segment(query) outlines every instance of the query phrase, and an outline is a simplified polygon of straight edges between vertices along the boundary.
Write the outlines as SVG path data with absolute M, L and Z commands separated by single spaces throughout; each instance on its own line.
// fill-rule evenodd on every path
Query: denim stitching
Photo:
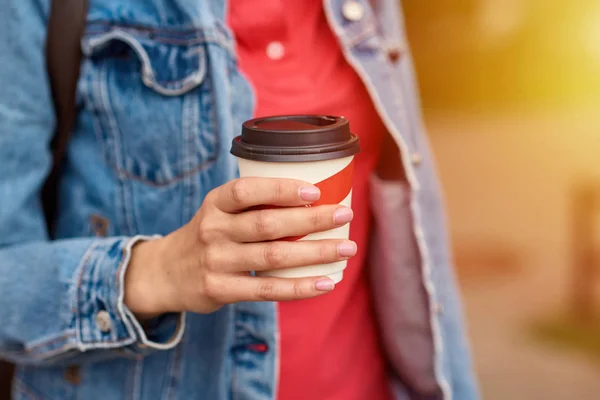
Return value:
M 118 171 L 117 160 L 113 159 L 117 156 L 116 140 L 105 133 L 109 130 L 105 126 L 105 120 L 97 110 L 107 113 L 103 101 L 100 97 L 102 92 L 102 83 L 100 78 L 102 69 L 106 69 L 106 66 L 101 66 L 97 78 L 91 70 L 89 76 L 86 80 L 87 85 L 86 97 L 91 107 L 96 112 L 92 113 L 92 122 L 95 135 L 103 153 L 103 157 L 108 165 Z M 123 189 L 121 183 L 117 183 L 115 190 L 115 202 L 116 208 L 121 210 L 120 216 L 125 215 L 124 205 L 121 199 L 121 194 Z M 120 226 L 122 231 L 127 232 L 126 218 L 121 217 L 117 219 L 117 225 Z M 94 69 L 90 65 L 90 70 Z
M 136 373 L 135 366 L 135 361 L 133 361 L 129 363 L 127 370 L 127 374 L 125 388 L 126 393 L 131 394 L 132 397 L 135 390 L 135 380 L 136 382 L 135 373 Z
M 110 131 L 110 120 L 107 118 L 102 118 L 102 115 L 110 113 L 107 107 L 107 100 L 105 97 L 105 89 L 107 76 L 108 74 L 106 65 L 103 62 L 98 69 L 98 73 L 95 77 L 92 73 L 93 79 L 93 89 L 94 97 L 96 100 L 96 107 L 99 112 L 94 115 L 94 116 L 99 122 L 101 129 L 101 140 L 107 143 L 107 150 L 109 150 L 106 156 L 110 164 L 118 165 L 119 161 L 118 156 L 118 142 L 116 138 L 112 137 L 107 133 Z
M 146 39 L 160 43 L 178 45 L 195 45 L 207 43 L 214 43 L 224 48 L 231 54 L 235 53 L 232 36 L 224 29 L 207 30 L 200 28 L 175 28 L 163 27 L 159 28 L 125 23 L 113 23 L 98 21 L 90 24 L 86 30 L 86 40 L 89 40 L 89 36 L 106 34 L 114 30 L 120 30 L 141 36 Z M 182 38 L 187 35 L 193 37 L 187 38 Z M 162 36 L 170 34 L 175 36 Z
M 220 46 L 218 47 L 225 49 L 231 56 L 235 53 L 232 43 L 213 37 L 207 37 L 184 40 L 180 40 L 176 38 L 169 38 L 165 37 L 159 38 L 155 36 L 142 36 L 139 40 L 147 40 L 155 43 L 179 46 L 194 46 L 206 44 L 208 45 L 213 44 Z M 113 30 L 115 31 L 99 32 L 98 35 L 107 35 L 118 30 Z M 120 29 L 119 31 L 126 33 L 130 32 L 130 30 L 124 29 Z M 87 38 L 87 41 L 94 40 L 94 38 Z
M 216 96 L 210 96 L 210 101 L 212 105 L 212 118 L 214 122 L 215 141 L 214 145 L 215 149 L 220 149 L 221 141 L 221 137 L 220 133 L 221 131 L 219 123 L 219 119 L 217 113 L 217 109 Z M 220 151 L 216 150 L 214 152 L 214 157 L 213 161 L 217 161 Z M 196 108 L 198 114 L 197 119 L 199 120 L 201 116 L 199 108 Z M 211 81 L 212 88 L 214 89 L 214 85 Z
M 135 361 L 133 365 L 133 383 L 132 400 L 139 400 L 141 393 L 141 386 L 144 361 L 142 358 L 141 360 Z
M 404 117 L 406 121 L 405 125 L 408 130 L 407 134 L 409 137 L 412 144 L 414 150 L 418 150 L 418 144 L 416 138 L 417 134 L 415 130 L 414 122 L 411 117 L 410 112 L 408 112 L 409 105 L 402 100 L 406 98 L 406 91 L 404 87 L 404 82 L 401 75 L 401 79 L 395 80 L 393 76 L 393 68 L 390 64 L 386 62 L 385 64 L 386 68 L 386 74 L 389 79 L 391 83 L 394 82 L 399 86 L 399 93 L 395 96 L 396 102 L 394 103 L 398 109 L 402 108 Z
M 398 140 L 398 144 L 403 154 L 408 154 L 408 147 L 406 142 L 398 130 L 394 129 L 394 125 L 385 109 L 381 105 L 381 101 L 376 92 L 366 79 L 365 74 L 356 61 L 349 48 L 342 46 L 342 50 L 347 61 L 354 69 L 364 83 L 367 90 L 373 99 L 374 105 L 384 124 L 393 136 Z M 442 369 L 442 339 L 440 335 L 440 330 L 436 316 L 430 313 L 430 321 L 432 328 L 435 360 L 434 362 L 436 366 L 435 371 L 436 379 L 442 390 L 444 399 L 452 400 L 452 394 L 447 380 Z M 419 208 L 414 194 L 411 200 L 411 209 L 415 218 L 414 229 L 422 259 L 422 273 L 426 274 L 429 268 L 429 260 L 426 246 L 423 242 L 423 231 L 420 229 L 421 223 Z M 406 157 L 401 157 L 405 171 L 413 192 L 418 191 L 419 185 L 415 172 Z M 339 37 L 344 37 L 344 32 L 343 28 L 339 26 L 329 7 L 325 7 L 325 15 Z M 430 298 L 433 297 L 433 286 L 429 280 L 424 279 L 423 283 Z M 404 124 L 404 118 L 398 118 Z M 401 114 L 403 109 L 398 109 Z
M 413 231 L 415 236 L 421 259 L 421 271 L 422 283 L 427 293 L 428 310 L 434 350 L 434 374 L 439 385 L 444 399 L 452 400 L 452 393 L 448 381 L 444 375 L 443 366 L 444 353 L 443 352 L 443 339 L 438 316 L 432 310 L 430 306 L 432 300 L 435 301 L 436 291 L 431 279 L 432 275 L 432 271 L 431 260 L 424 235 L 420 209 L 417 196 L 418 190 L 416 185 L 411 184 L 411 208 L 414 220 L 413 224 L 414 226 Z M 386 75 L 389 81 L 389 85 L 396 94 L 394 103 L 397 113 L 402 116 L 400 120 L 406 135 L 414 142 L 415 140 L 415 134 L 412 130 L 408 119 L 406 106 L 404 102 L 403 78 L 398 84 L 393 78 L 391 65 L 382 59 L 381 65 L 385 67 Z M 410 173 L 413 177 L 414 184 L 418 182 L 415 171 L 410 165 L 407 170 L 407 177 Z M 406 170 L 410 160 L 404 161 Z M 396 84 L 400 86 L 400 93 L 398 93 Z M 408 154 L 408 147 L 405 147 L 405 154 Z M 417 143 L 412 143 L 415 147 Z M 383 59 L 383 53 L 381 55 Z
M 47 400 L 47 398 L 43 397 L 41 397 L 42 395 L 36 392 L 22 381 L 21 379 L 15 376 L 13 382 L 12 387 L 18 392 L 20 392 L 31 398 L 33 398 L 33 400 Z
M 120 178 L 135 181 L 141 182 L 150 186 L 155 187 L 165 187 L 171 185 L 180 181 L 190 175 L 193 175 L 206 168 L 212 165 L 217 160 L 217 156 L 213 155 L 207 160 L 193 169 L 177 175 L 169 180 L 164 182 L 158 182 L 152 181 L 147 179 L 133 174 L 128 171 L 118 168 L 114 168 L 118 172 Z
M 199 107 L 199 96 L 187 96 L 183 102 L 183 112 L 182 133 L 184 137 L 181 143 L 182 160 L 182 170 L 184 170 L 190 165 L 194 164 L 193 154 L 191 154 L 191 149 L 195 148 L 193 141 L 199 127 L 199 123 L 196 111 Z M 182 202 L 182 211 L 181 215 L 182 223 L 186 223 L 191 216 L 191 212 L 193 199 L 194 183 L 193 174 L 183 178 L 183 190 L 187 192 L 183 197 Z
M 201 84 L 205 77 L 206 71 L 206 57 L 204 49 L 201 46 L 196 48 L 192 47 L 187 51 L 196 50 L 198 63 L 193 73 L 183 79 L 171 81 L 177 82 L 182 86 L 179 88 L 170 88 L 162 87 L 169 82 L 159 81 L 156 77 L 152 62 L 146 50 L 137 38 L 122 30 L 113 30 L 99 37 L 89 39 L 87 43 L 84 47 L 85 52 L 89 55 L 93 54 L 95 48 L 108 44 L 113 41 L 119 41 L 125 43 L 136 55 L 142 66 L 141 70 L 142 80 L 144 85 L 158 93 L 167 96 L 180 96 L 188 92 L 195 87 Z
M 180 147 L 179 146 L 180 156 L 178 164 L 181 171 L 186 171 L 189 165 L 193 166 L 190 168 L 193 169 L 194 162 L 193 157 L 192 150 L 194 147 L 190 140 L 193 136 L 192 128 L 198 121 L 193 120 L 189 114 L 193 109 L 195 102 L 194 100 L 198 98 L 198 96 L 191 95 L 193 96 L 185 96 L 182 103 L 182 119 Z M 200 95 L 202 91 L 198 90 L 198 95 Z M 183 214 L 186 211 L 184 206 Z M 186 200 L 184 197 L 184 203 Z
M 109 151 L 106 147 L 105 141 L 102 135 L 103 130 L 100 123 L 100 119 L 96 114 L 95 116 L 96 112 L 92 113 L 92 121 L 94 133 L 102 151 L 103 157 L 109 165 L 113 163 L 108 158 Z M 90 73 L 82 79 L 84 86 L 82 89 L 84 94 L 85 99 L 93 110 L 95 110 L 99 107 L 96 103 L 92 94 L 94 89 L 93 79 L 93 75 L 94 74 Z M 85 62 L 89 65 L 89 60 Z
M 159 22 L 160 26 L 162 26 L 166 25 L 168 20 L 167 17 L 164 7 L 164 3 L 162 2 L 158 2 L 157 7 L 157 13 L 159 18 Z
M 140 215 L 141 207 L 137 207 L 134 203 L 133 196 L 133 185 L 129 184 L 127 186 L 127 190 L 129 201 L 130 206 L 131 204 L 131 210 L 132 218 L 134 225 L 134 231 L 130 232 L 130 234 L 136 234 L 142 231 L 140 227 L 142 223 L 143 219 Z
M 58 336 L 54 336 L 49 338 L 44 338 L 38 341 L 33 342 L 33 345 L 28 346 L 23 350 L 27 353 L 33 352 L 40 347 L 47 346 L 51 344 L 55 343 L 61 340 L 75 336 L 75 330 L 71 330 L 64 332 L 60 333 Z
M 97 29 L 104 30 L 116 27 L 125 28 L 132 30 L 157 34 L 181 34 L 179 35 L 187 34 L 206 35 L 211 32 L 206 28 L 192 26 L 188 27 L 154 26 L 141 24 L 142 23 L 115 22 L 104 20 L 98 20 L 89 23 L 87 29 L 93 31 Z M 218 31 L 224 36 L 226 36 L 226 32 Z
M 91 255 L 96 248 L 97 243 L 95 241 L 86 251 L 79 265 L 76 270 L 78 275 L 76 288 L 77 288 L 76 296 L 77 304 L 77 308 L 75 316 L 76 329 L 77 341 L 77 345 L 85 343 L 82 336 L 81 317 L 80 312 L 82 299 L 81 298 L 81 287 L 83 279 L 83 275 L 86 268 L 90 259 Z
M 40 361 L 52 359 L 52 357 L 57 356 L 65 355 L 68 351 L 76 349 L 77 347 L 76 343 L 66 343 L 59 347 L 55 349 L 49 350 L 37 350 L 29 351 L 25 350 L 21 352 L 13 352 L 9 351 L 5 352 L 9 357 L 12 357 L 18 361 L 21 360 L 29 361 L 33 360 Z M 71 338 L 75 337 L 73 334 Z
M 234 361 L 232 361 L 231 382 L 231 394 L 232 400 L 238 400 L 239 398 L 239 391 L 240 393 L 239 386 L 239 380 L 238 376 L 237 367 Z
M 360 32 L 354 35 L 346 41 L 346 45 L 351 48 L 355 47 L 365 40 L 373 37 L 377 36 L 377 28 L 372 24 L 363 27 L 364 29 Z
M 140 236 L 136 236 L 128 241 L 122 250 L 121 257 L 115 278 L 115 282 L 117 302 L 117 311 L 126 329 L 127 333 L 131 338 L 133 344 L 137 339 L 138 335 L 126 312 L 125 313 L 124 296 L 124 281 L 125 265 L 128 265 L 131 258 L 131 250 L 133 246 L 140 241 L 141 237 Z
M 124 164 L 123 157 L 127 157 L 123 152 L 121 141 L 121 135 L 111 106 L 109 97 L 107 93 L 107 78 L 108 68 L 103 64 L 99 69 L 99 75 L 98 79 L 88 78 L 95 82 L 95 94 L 101 97 L 100 102 L 102 106 L 98 107 L 99 104 L 95 103 L 91 95 L 92 91 L 88 91 L 86 97 L 90 103 L 104 112 L 105 118 L 100 115 L 93 115 L 93 120 L 96 130 L 96 136 L 103 147 L 105 152 L 105 157 L 122 180 L 135 180 L 156 187 L 163 187 L 168 186 L 198 172 L 214 163 L 218 157 L 217 152 L 212 152 L 206 160 L 194 168 L 177 174 L 170 178 L 163 181 L 152 181 L 144 177 L 136 175 L 128 171 Z M 113 133 L 113 138 L 104 135 L 104 130 L 101 125 L 103 120 L 107 120 L 105 129 Z M 125 228 L 125 232 L 133 232 L 134 223 L 129 219 Z M 106 151 L 105 141 L 109 143 L 114 142 L 112 147 L 113 151 L 111 157 L 111 151 Z M 204 70 L 206 75 L 206 55 L 204 55 Z M 213 110 L 213 119 L 215 119 L 214 112 L 217 110 Z M 214 134 L 218 138 L 219 134 Z M 219 143 L 217 139 L 217 147 Z
M 176 390 L 178 385 L 180 381 L 180 377 L 183 365 L 182 359 L 183 353 L 183 348 L 185 345 L 185 340 L 182 340 L 179 345 L 174 348 L 169 358 L 169 371 L 166 392 L 164 397 L 166 400 L 175 399 L 176 397 Z
M 103 157 L 107 164 L 116 168 L 116 161 L 112 159 L 116 154 L 116 150 L 112 150 L 111 142 L 115 141 L 105 134 L 104 120 L 98 112 L 100 110 L 105 112 L 102 100 L 99 97 L 102 91 L 100 78 L 95 76 L 93 72 L 93 68 L 89 60 L 90 69 L 89 76 L 86 81 L 87 85 L 86 97 L 91 107 L 95 112 L 92 113 L 92 122 L 95 135 L 103 153 Z M 119 195 L 121 187 L 118 184 L 115 193 L 115 200 L 116 208 L 123 210 Z M 126 228 L 125 224 L 122 218 L 118 218 L 117 223 L 122 229 Z M 121 215 L 125 214 L 121 211 Z
M 105 117 L 99 115 L 95 117 L 102 123 L 103 129 L 103 136 L 110 146 L 110 154 L 107 155 L 108 159 L 113 161 L 109 164 L 120 167 L 124 167 L 121 155 L 120 137 L 118 134 L 118 129 L 113 128 L 113 114 L 107 91 L 108 81 L 108 68 L 104 62 L 99 68 L 98 75 L 95 81 L 96 85 L 95 95 L 99 96 L 99 102 L 102 104 L 101 109 L 104 113 Z M 123 188 L 120 184 L 117 191 L 115 189 L 116 203 L 121 210 L 122 222 L 124 225 L 124 231 L 130 233 L 129 221 L 126 210 L 125 201 L 120 198 L 123 196 Z M 112 131 L 112 139 L 110 134 Z
M 30 354 L 36 361 L 52 360 L 52 358 L 59 356 L 66 355 L 70 350 L 77 350 L 76 343 L 66 343 L 61 347 L 56 349 L 45 351 L 41 351 Z
M 107 128 L 112 134 L 114 139 L 115 161 L 115 165 L 125 168 L 125 157 L 124 150 L 121 144 L 122 142 L 122 137 L 110 100 L 108 93 L 108 69 L 105 63 L 100 70 L 100 93 L 105 111 L 107 123 L 108 124 Z M 126 192 L 125 194 L 126 187 L 122 185 L 120 188 L 121 195 L 123 198 L 123 203 L 121 203 L 125 226 L 125 232 L 131 234 L 133 231 L 134 224 L 131 213 L 128 212 L 128 200 Z
M 82 335 L 81 319 L 80 315 L 76 314 L 76 329 L 75 329 L 77 341 L 76 346 L 81 352 L 90 349 L 106 349 L 122 347 L 124 345 L 128 345 L 135 342 L 135 338 L 131 336 L 131 331 L 131 327 L 127 325 L 127 320 L 123 321 L 127 329 L 127 334 L 130 336 L 119 339 L 113 340 L 109 342 L 101 341 L 94 337 L 93 332 L 90 332 L 89 337 L 84 339 Z M 78 308 L 82 304 L 81 293 L 81 289 L 85 268 L 92 253 L 98 248 L 98 243 L 94 243 L 87 250 L 78 269 L 79 274 L 77 288 L 77 300 Z
M 411 189 L 411 209 L 413 213 L 414 222 L 414 226 L 413 230 L 419 250 L 421 259 L 421 273 L 422 283 L 427 294 L 427 309 L 429 316 L 432 339 L 434 349 L 433 372 L 437 379 L 444 398 L 452 399 L 452 395 L 447 380 L 444 375 L 442 367 L 444 358 L 443 347 L 443 334 L 439 326 L 440 322 L 438 317 L 431 306 L 434 302 L 437 295 L 436 290 L 432 282 L 432 271 L 431 260 L 423 232 L 420 208 L 418 204 L 417 191 Z M 403 122 L 405 133 L 410 138 L 415 149 L 417 148 L 416 137 L 416 133 L 411 125 L 407 110 L 407 106 L 403 100 L 405 95 L 404 84 L 403 78 L 396 82 L 393 77 L 393 67 L 384 60 L 380 64 L 385 67 L 386 75 L 389 81 L 389 85 L 396 95 L 394 103 L 396 110 L 403 117 L 399 119 Z

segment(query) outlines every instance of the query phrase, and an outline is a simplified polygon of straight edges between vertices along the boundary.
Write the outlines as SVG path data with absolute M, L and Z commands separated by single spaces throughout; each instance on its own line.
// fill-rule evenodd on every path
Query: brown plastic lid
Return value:
M 245 159 L 267 162 L 302 162 L 327 160 L 341 158 L 355 155 L 360 152 L 359 140 L 357 136 L 351 133 L 348 120 L 343 117 L 316 115 L 290 115 L 286 116 L 277 116 L 253 119 L 245 122 L 242 127 L 242 134 L 233 139 L 231 152 L 234 156 Z

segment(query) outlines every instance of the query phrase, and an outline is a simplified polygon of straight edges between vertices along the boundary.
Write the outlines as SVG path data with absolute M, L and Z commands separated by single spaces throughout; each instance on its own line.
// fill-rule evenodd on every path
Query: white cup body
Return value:
M 238 158 L 240 177 L 246 177 L 285 178 L 301 180 L 315 184 L 332 176 L 346 168 L 353 160 L 354 156 L 336 159 L 312 162 L 270 162 L 256 161 Z M 336 283 L 341 281 L 343 277 L 343 272 L 347 265 L 347 260 L 327 264 L 323 264 L 292 268 L 257 272 L 257 276 L 267 276 L 287 278 L 322 276 L 328 276 Z M 346 239 L 349 239 L 350 224 L 323 232 L 312 233 L 298 240 Z M 352 191 L 338 204 L 349 207 L 351 203 Z

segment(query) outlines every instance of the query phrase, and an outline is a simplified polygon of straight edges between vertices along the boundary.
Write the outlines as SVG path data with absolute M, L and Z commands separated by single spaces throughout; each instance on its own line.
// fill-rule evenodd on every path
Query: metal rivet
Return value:
M 344 3 L 342 10 L 342 14 L 347 20 L 355 22 L 361 20 L 363 17 L 365 12 L 364 8 L 362 4 L 355 0 L 349 0 Z
M 389 60 L 393 63 L 395 63 L 399 61 L 404 51 L 402 50 L 404 49 L 399 46 L 393 46 L 395 47 L 390 47 L 388 50 L 388 56 Z
M 77 366 L 68 366 L 65 371 L 64 375 L 64 379 L 68 382 L 73 385 L 77 385 L 81 382 L 80 373 L 80 368 Z
M 109 223 L 108 219 L 96 214 L 92 214 L 90 217 L 90 222 L 94 231 L 96 236 L 100 237 L 104 237 L 107 235 Z
M 392 63 L 396 63 L 399 59 L 401 54 L 399 50 L 397 49 L 390 49 L 388 52 L 388 56 L 390 60 Z
M 110 314 L 106 311 L 102 310 L 96 313 L 95 319 L 96 327 L 102 332 L 106 333 L 110 331 L 112 327 L 112 323 Z
M 417 152 L 411 154 L 411 161 L 413 165 L 418 166 L 422 163 L 423 159 L 421 154 Z

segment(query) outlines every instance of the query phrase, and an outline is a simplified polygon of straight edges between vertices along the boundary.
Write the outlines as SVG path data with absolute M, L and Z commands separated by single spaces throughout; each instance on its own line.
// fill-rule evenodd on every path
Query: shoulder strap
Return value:
M 50 233 L 56 209 L 56 190 L 58 179 L 58 167 L 66 149 L 76 113 L 75 106 L 75 92 L 79 74 L 81 56 L 80 41 L 84 31 L 88 5 L 88 0 L 52 0 L 48 28 L 46 47 L 46 59 L 51 89 L 57 120 L 55 135 L 52 141 L 53 161 L 51 172 L 42 190 L 42 203 Z M 0 360 L 0 399 L 11 398 L 11 383 L 14 369 L 13 365 Z
M 57 187 L 60 167 L 74 123 L 76 115 L 76 88 L 79 77 L 81 57 L 81 39 L 84 32 L 89 0 L 52 0 L 50 10 L 46 43 L 46 62 L 52 96 L 57 120 L 55 134 L 51 144 L 53 157 L 51 171 L 42 190 L 42 202 L 48 228 L 51 233 L 57 205 Z

